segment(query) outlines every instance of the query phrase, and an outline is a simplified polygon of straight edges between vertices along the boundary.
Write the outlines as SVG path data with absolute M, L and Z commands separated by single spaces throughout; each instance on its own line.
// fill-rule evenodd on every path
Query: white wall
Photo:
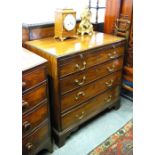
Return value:
M 89 0 L 25 0 L 25 3 L 23 3 L 22 14 L 23 14 L 22 17 L 23 23 L 32 24 L 36 23 L 49 22 L 53 22 L 54 20 L 54 12 L 56 8 L 73 8 L 77 13 L 77 19 L 81 18 L 80 17 L 81 12 L 83 8 L 84 8 L 89 5 Z

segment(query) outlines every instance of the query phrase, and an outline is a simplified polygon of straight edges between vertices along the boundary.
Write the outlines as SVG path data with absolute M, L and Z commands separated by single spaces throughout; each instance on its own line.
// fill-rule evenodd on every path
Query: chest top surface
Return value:
M 31 41 L 27 41 L 25 44 L 30 47 L 43 51 L 47 53 L 56 57 L 61 57 L 76 53 L 81 52 L 83 52 L 89 49 L 91 49 L 115 43 L 125 40 L 124 38 L 119 37 L 112 35 L 101 33 L 99 32 L 95 32 L 94 34 L 90 36 L 90 35 L 79 36 L 75 39 L 70 39 L 63 41 L 56 40 L 52 37 L 36 40 Z
M 24 48 L 22 48 L 23 52 L 22 53 L 22 71 L 25 71 L 32 68 L 44 63 L 48 61 L 47 60 L 35 54 Z

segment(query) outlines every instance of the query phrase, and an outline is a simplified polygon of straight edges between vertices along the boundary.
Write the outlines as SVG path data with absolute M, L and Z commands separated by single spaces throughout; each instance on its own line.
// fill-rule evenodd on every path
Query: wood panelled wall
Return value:
M 114 34 L 114 25 L 117 18 L 120 18 L 120 16 L 127 16 L 127 20 L 128 18 L 131 22 L 131 26 L 129 32 L 130 35 L 129 36 L 128 47 L 125 53 L 125 59 L 124 76 L 124 80 L 126 80 L 132 83 L 133 83 L 133 0 L 107 0 L 106 9 L 104 25 L 104 33 Z M 129 91 L 132 91 L 132 88 L 126 87 L 129 88 Z
M 130 33 L 129 37 L 128 48 L 126 52 L 126 60 L 125 65 L 129 67 L 133 67 L 133 0 L 122 0 L 121 6 L 121 10 L 120 14 L 128 17 L 128 18 L 131 22 L 131 26 L 129 32 Z
M 127 18 L 131 21 L 132 20 L 133 4 L 133 0 L 107 0 L 106 5 L 105 21 L 104 22 L 104 33 L 107 33 L 112 34 L 114 31 L 114 26 L 116 19 L 120 17 L 120 15 L 124 15 L 129 17 Z
M 114 25 L 117 18 L 119 18 L 121 5 L 121 0 L 107 0 L 106 5 L 105 21 L 104 22 L 104 31 L 105 33 L 109 33 L 109 34 L 113 33 L 114 29 Z
M 133 5 L 133 0 L 122 0 L 121 7 L 121 14 L 126 15 L 127 15 L 129 20 L 131 21 L 132 19 Z

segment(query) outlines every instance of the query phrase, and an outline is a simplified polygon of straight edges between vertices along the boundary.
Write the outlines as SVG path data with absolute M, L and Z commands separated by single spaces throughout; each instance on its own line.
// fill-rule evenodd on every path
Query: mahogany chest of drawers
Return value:
M 47 60 L 46 60 L 35 54 L 30 52 L 27 50 L 23 48 L 22 59 L 22 149 L 23 155 L 34 155 L 36 154 L 43 149 L 48 149 L 51 153 L 53 149 L 51 135 L 51 128 L 49 116 L 49 109 L 48 90 L 47 69 Z
M 92 36 L 86 35 L 84 36 L 80 36 L 76 39 L 69 39 L 61 42 L 52 38 L 46 38 L 38 40 L 31 41 L 25 42 L 25 47 L 43 57 L 49 60 L 48 72 L 51 77 L 51 91 L 50 95 L 54 94 L 53 99 L 53 109 L 54 117 L 53 115 L 54 133 L 55 139 L 58 146 L 64 145 L 66 137 L 80 125 L 84 123 L 84 122 L 98 114 L 107 108 L 113 107 L 118 108 L 120 103 L 120 89 L 122 78 L 122 71 L 125 39 L 111 35 L 96 32 Z

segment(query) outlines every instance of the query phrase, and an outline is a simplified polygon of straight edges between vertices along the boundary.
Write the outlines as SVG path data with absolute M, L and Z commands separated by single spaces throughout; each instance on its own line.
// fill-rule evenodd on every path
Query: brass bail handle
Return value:
M 75 79 L 75 83 L 76 83 L 80 86 L 84 84 L 86 79 L 86 75 L 85 77 L 84 75 L 81 81 L 77 79 Z
M 76 118 L 78 118 L 80 120 L 85 116 L 85 112 L 83 110 L 79 116 L 77 113 Z
M 24 90 L 25 89 L 27 84 L 25 84 L 27 83 L 23 81 L 22 84 L 22 90 Z
M 85 96 L 85 94 L 82 90 L 80 93 L 79 91 L 75 97 L 75 100 L 78 100 L 80 96 Z
M 115 65 L 114 63 L 111 67 L 109 66 L 108 65 L 107 69 L 109 72 L 113 72 L 114 71 L 116 66 Z
M 109 82 L 105 82 L 106 86 L 111 87 L 114 81 L 112 78 Z
M 117 57 L 118 56 L 116 51 L 113 51 L 113 53 L 108 53 L 109 58 L 112 59 Z
M 25 130 L 29 130 L 31 127 L 31 123 L 27 121 L 26 121 L 23 123 L 23 127 Z
M 28 108 L 29 105 L 28 102 L 27 102 L 24 100 L 22 100 L 22 110 L 26 110 L 24 109 Z
M 33 149 L 33 144 L 29 142 L 26 144 L 26 149 L 29 151 Z
M 107 103 L 111 101 L 112 97 L 112 95 L 109 95 L 108 97 L 104 99 Z
M 86 67 L 86 63 L 87 65 L 86 61 L 83 61 L 82 65 L 83 63 L 83 67 L 79 67 L 81 66 L 78 64 L 75 65 L 76 69 L 81 70 L 81 71 L 85 69 Z

